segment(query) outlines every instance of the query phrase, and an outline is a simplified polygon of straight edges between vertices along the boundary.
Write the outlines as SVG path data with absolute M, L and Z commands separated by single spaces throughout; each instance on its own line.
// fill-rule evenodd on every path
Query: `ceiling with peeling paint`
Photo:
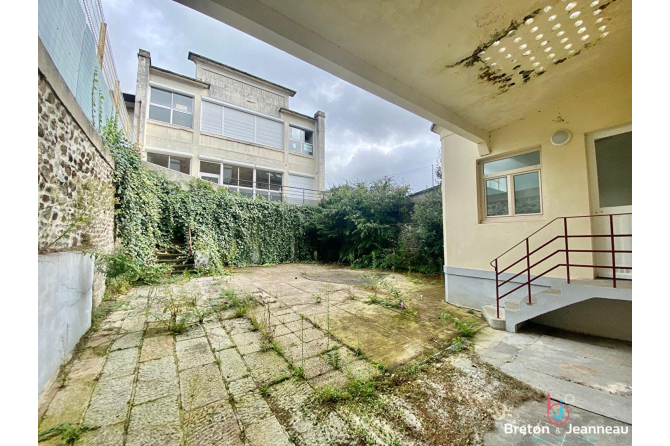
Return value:
M 631 83 L 632 45 L 631 0 L 399 0 L 377 1 L 342 0 L 331 2 L 316 0 L 248 0 L 243 7 L 231 0 L 210 0 L 211 7 L 188 0 L 178 0 L 238 28 L 429 119 L 443 118 L 459 125 L 488 132 L 523 118 L 562 99 L 578 95 L 588 89 L 597 89 L 605 95 Z M 255 23 L 249 25 L 242 19 L 249 19 Z

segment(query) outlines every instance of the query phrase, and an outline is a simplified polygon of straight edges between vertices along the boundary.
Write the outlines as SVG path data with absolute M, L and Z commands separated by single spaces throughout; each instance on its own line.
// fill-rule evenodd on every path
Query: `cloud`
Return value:
M 430 176 L 430 165 L 435 163 L 439 147 L 439 138 L 429 130 L 429 122 L 307 63 L 256 39 L 173 1 L 163 0 L 102 0 L 115 59 L 123 92 L 135 92 L 137 53 L 140 48 L 151 51 L 152 64 L 187 75 L 194 76 L 194 64 L 187 59 L 188 52 L 192 51 L 298 91 L 296 96 L 290 99 L 290 108 L 311 116 L 318 110 L 326 112 L 326 173 L 328 185 L 339 184 L 346 180 L 371 180 L 393 173 L 414 171 L 398 177 L 408 177 L 414 188 L 420 188 Z

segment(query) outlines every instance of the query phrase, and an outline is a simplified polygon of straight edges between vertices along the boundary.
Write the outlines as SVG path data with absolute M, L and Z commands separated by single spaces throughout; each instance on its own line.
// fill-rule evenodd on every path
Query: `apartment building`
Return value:
M 187 56 L 195 65 L 195 76 L 191 77 L 153 66 L 149 51 L 139 50 L 136 96 L 125 94 L 124 98 L 143 159 L 148 163 L 181 174 L 199 178 L 248 197 L 257 197 L 297 204 L 318 204 L 325 187 L 325 114 L 318 110 L 312 117 L 289 109 L 289 99 L 295 95 L 295 91 L 192 52 Z

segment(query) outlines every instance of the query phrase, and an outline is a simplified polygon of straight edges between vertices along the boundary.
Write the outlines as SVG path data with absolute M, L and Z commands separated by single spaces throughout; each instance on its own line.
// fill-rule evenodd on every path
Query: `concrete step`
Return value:
M 491 328 L 498 330 L 506 330 L 505 317 L 505 309 L 500 307 L 499 313 L 500 317 L 497 317 L 497 310 L 496 306 L 492 305 L 486 305 L 482 307 L 482 309 L 485 319 Z

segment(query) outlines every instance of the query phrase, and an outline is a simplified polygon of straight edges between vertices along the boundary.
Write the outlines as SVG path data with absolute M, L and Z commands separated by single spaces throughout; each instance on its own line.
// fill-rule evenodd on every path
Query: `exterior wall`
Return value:
M 82 251 L 110 252 L 114 246 L 114 219 L 112 178 L 113 164 L 111 154 L 104 149 L 102 140 L 71 92 L 40 40 L 38 46 L 38 283 L 39 290 L 38 305 L 39 342 L 38 349 L 39 372 L 38 391 L 42 392 L 55 376 L 61 363 L 69 354 L 91 324 L 91 312 L 100 302 L 104 293 L 104 274 L 94 272 L 94 258 Z M 94 215 L 91 223 L 70 231 L 76 216 L 83 212 Z M 100 200 L 98 193 L 109 193 L 110 201 Z
M 624 76 L 602 83 L 598 89 L 579 96 L 557 100 L 553 106 L 529 116 L 522 120 L 494 131 L 490 135 L 490 155 L 480 157 L 476 144 L 447 131 L 441 133 L 442 149 L 446 275 L 448 300 L 457 297 L 461 305 L 480 308 L 482 303 L 495 304 L 494 276 L 482 277 L 481 273 L 494 271 L 489 262 L 556 217 L 591 214 L 587 161 L 586 134 L 632 122 L 631 79 Z M 541 185 L 543 204 L 543 215 L 539 217 L 528 217 L 524 220 L 501 220 L 494 222 L 482 222 L 480 208 L 481 203 L 480 190 L 481 179 L 478 175 L 478 162 L 491 158 L 514 155 L 519 151 L 536 148 L 541 151 Z M 552 146 L 548 139 L 557 129 L 568 128 L 573 136 L 569 143 L 563 146 Z M 537 239 L 535 247 L 554 236 L 563 233 L 563 226 L 555 223 Z M 590 223 L 573 220 L 570 224 L 571 233 L 590 233 Z M 572 268 L 571 278 L 593 278 L 593 270 Z M 451 285 L 456 281 L 462 283 L 465 277 L 470 277 L 467 286 L 456 291 Z M 585 239 L 570 246 L 587 249 L 591 247 L 590 239 Z M 571 262 L 591 263 L 590 257 L 571 256 Z M 548 276 L 565 278 L 565 268 L 558 268 Z M 525 253 L 525 249 L 512 254 L 507 260 L 515 260 Z
M 531 321 L 536 323 L 570 331 L 619 340 L 632 341 L 632 301 L 627 301 L 598 298 L 594 298 L 562 308 L 535 318 Z
M 90 328 L 93 298 L 92 289 L 94 278 L 94 260 L 92 256 L 79 252 L 61 252 L 41 255 L 38 260 L 38 394 L 47 389 L 57 374 L 61 364 L 65 362 L 81 337 Z
M 190 56 L 196 64 L 196 80 L 191 80 L 150 67 L 150 54 L 141 49 L 139 54 L 138 75 L 134 113 L 136 123 L 135 128 L 140 128 L 143 156 L 146 161 L 146 152 L 170 153 L 191 159 L 190 176 L 199 177 L 200 160 L 238 163 L 242 166 L 254 167 L 283 173 L 283 185 L 290 187 L 289 172 L 315 178 L 313 189 L 325 190 L 325 139 L 323 135 L 325 127 L 325 114 L 319 111 L 314 119 L 288 110 L 289 94 L 271 84 L 248 78 L 244 75 L 203 61 L 196 56 Z M 202 99 L 204 97 L 231 104 L 255 112 L 275 117 L 284 120 L 284 147 L 280 149 L 247 142 L 220 135 L 211 134 L 200 130 Z M 194 96 L 193 128 L 189 129 L 148 119 L 149 95 L 151 84 L 189 93 Z M 288 150 L 289 123 L 314 131 L 314 156 L 295 154 Z

